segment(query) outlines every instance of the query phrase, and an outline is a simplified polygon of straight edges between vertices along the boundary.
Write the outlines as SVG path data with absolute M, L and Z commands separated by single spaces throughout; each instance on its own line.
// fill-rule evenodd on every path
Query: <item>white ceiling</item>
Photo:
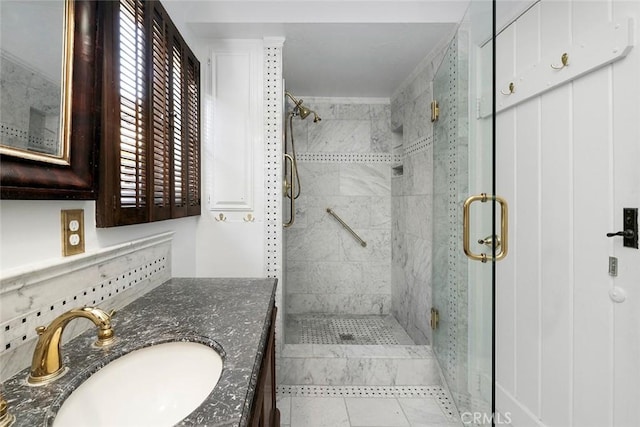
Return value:
M 389 98 L 392 94 L 426 56 L 441 48 L 452 35 L 456 24 L 461 20 L 469 0 L 289 0 L 179 1 L 173 0 L 164 4 L 172 16 L 178 14 L 193 36 L 204 38 L 241 38 L 284 37 L 283 66 L 287 89 L 300 96 L 337 97 L 376 97 Z
M 283 54 L 285 82 L 288 90 L 305 95 L 347 97 L 389 97 L 411 73 L 423 58 L 444 44 L 454 28 L 454 24 L 295 24 L 287 27 L 286 39 Z
M 414 24 L 385 23 L 381 24 L 310 23 L 306 24 L 210 24 L 199 27 L 197 33 L 212 38 L 261 38 L 265 36 L 285 36 L 283 54 L 283 72 L 288 90 L 298 95 L 330 97 L 379 97 L 388 98 L 412 72 L 423 58 L 444 44 L 451 35 L 454 24 Z

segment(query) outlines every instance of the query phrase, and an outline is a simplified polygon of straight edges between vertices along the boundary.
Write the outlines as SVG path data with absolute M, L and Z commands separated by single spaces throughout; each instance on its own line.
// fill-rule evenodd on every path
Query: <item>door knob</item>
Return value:
M 498 236 L 488 236 L 483 239 L 479 239 L 478 242 L 479 244 L 483 244 L 489 247 L 499 248 L 501 244 L 500 237 Z
M 626 229 L 628 230 L 625 230 L 613 233 L 607 233 L 606 235 L 607 237 L 611 237 L 620 236 L 626 238 L 633 238 L 635 235 L 634 231 L 630 229 Z
M 623 221 L 622 223 L 623 231 L 607 233 L 607 237 L 611 237 L 618 236 L 623 237 L 623 246 L 638 249 L 639 247 L 638 240 L 638 208 L 623 208 Z

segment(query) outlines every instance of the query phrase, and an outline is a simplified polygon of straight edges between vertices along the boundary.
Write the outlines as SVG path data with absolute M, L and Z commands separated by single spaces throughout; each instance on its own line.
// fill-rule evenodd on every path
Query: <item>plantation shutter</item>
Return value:
M 117 167 L 110 167 L 115 189 L 112 199 L 114 206 L 115 221 L 121 224 L 131 224 L 147 221 L 149 217 L 147 202 L 147 141 L 146 128 L 148 109 L 145 103 L 148 78 L 146 63 L 145 7 L 142 0 L 121 0 L 115 12 L 118 24 L 113 27 L 117 36 L 114 43 L 116 60 L 119 65 L 114 71 L 117 104 L 115 109 L 117 129 L 112 148 L 115 152 Z
M 154 219 L 166 219 L 171 217 L 171 149 L 170 145 L 171 137 L 171 120 L 170 91 L 171 87 L 170 70 L 169 37 L 165 18 L 160 11 L 154 10 L 153 16 L 152 68 L 152 75 L 151 90 L 153 94 L 152 104 L 153 124 L 153 181 L 154 189 L 153 199 L 154 203 L 153 214 Z
M 200 75 L 198 62 L 190 57 L 187 60 L 186 80 L 187 92 L 186 109 L 187 129 L 186 146 L 188 151 L 187 178 L 188 204 L 188 215 L 199 215 L 201 203 L 200 198 L 200 133 L 199 129 L 200 117 L 200 109 L 199 90 L 200 86 L 199 75 Z
M 180 41 L 174 37 L 172 49 L 172 106 L 173 152 L 173 175 L 174 191 L 173 195 L 174 209 L 174 216 L 185 216 L 186 214 L 186 166 L 185 159 L 187 154 L 184 149 L 184 137 L 183 132 L 185 129 L 185 117 L 183 109 L 184 105 L 184 95 L 185 89 L 184 85 L 183 64 L 183 50 Z
M 104 227 L 161 220 L 200 214 L 200 203 L 199 62 L 184 42 L 161 4 L 157 1 L 119 0 L 105 14 L 105 64 L 103 100 L 103 135 L 101 143 L 100 193 L 96 210 L 97 226 Z

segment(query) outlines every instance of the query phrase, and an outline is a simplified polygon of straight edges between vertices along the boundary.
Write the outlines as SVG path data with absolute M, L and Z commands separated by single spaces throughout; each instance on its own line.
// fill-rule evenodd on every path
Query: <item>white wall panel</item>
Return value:
M 540 38 L 541 34 L 538 30 L 540 23 L 540 3 L 537 3 L 522 16 L 518 21 L 514 29 L 517 33 L 516 47 L 515 50 L 516 72 L 518 73 L 529 68 L 535 64 L 540 60 Z M 516 85 L 520 82 L 516 81 Z
M 253 100 L 248 96 L 251 83 L 250 62 L 251 58 L 248 52 L 238 53 L 214 52 L 212 56 L 214 99 L 213 117 L 214 139 L 212 182 L 210 208 L 214 210 L 237 209 L 252 209 L 253 185 L 251 178 L 253 174 L 253 143 L 249 126 L 251 122 L 250 107 Z
M 615 239 L 612 254 L 619 258 L 619 276 L 612 280 L 612 285 L 625 292 L 627 297 L 623 303 L 613 304 L 614 316 L 613 379 L 615 385 L 613 399 L 613 421 L 615 426 L 630 426 L 639 424 L 637 403 L 640 399 L 640 251 L 623 247 L 620 239 Z M 640 56 L 638 50 L 638 38 L 637 34 L 635 51 L 624 60 L 613 65 L 613 87 L 614 113 L 612 117 L 614 149 L 613 154 L 615 197 L 613 204 L 613 227 L 610 231 L 622 230 L 622 209 L 626 207 L 640 207 Z M 614 2 L 614 19 L 618 20 L 630 16 L 635 16 L 636 26 L 640 19 L 640 6 L 637 1 Z M 631 406 L 629 402 L 637 402 Z
M 211 59 L 204 77 L 203 104 L 203 139 L 202 143 L 203 161 L 203 194 L 208 209 L 203 209 L 197 225 L 196 242 L 196 275 L 200 277 L 262 277 L 266 276 L 265 257 L 265 169 L 263 99 L 264 80 L 263 71 L 264 48 L 262 40 L 217 40 L 208 42 L 201 50 L 209 53 Z
M 262 64 L 263 50 L 262 41 L 234 40 L 213 42 L 210 57 L 210 68 L 208 90 L 210 94 L 210 107 L 206 111 L 205 120 L 211 123 L 211 137 L 204 142 L 212 148 L 205 153 L 211 153 L 211 158 L 206 159 L 210 166 L 206 170 L 207 183 L 206 190 L 209 209 L 219 211 L 261 211 L 260 206 L 254 206 L 254 197 L 263 187 L 254 180 L 254 176 L 262 177 L 263 160 L 261 151 L 263 138 L 263 118 L 262 114 L 263 86 Z
M 605 233 L 622 229 L 622 207 L 640 207 L 640 61 L 637 45 L 626 57 L 498 114 L 497 121 L 498 193 L 509 200 L 511 209 L 510 226 L 512 252 L 506 260 L 497 265 L 497 407 L 500 412 L 511 412 L 514 427 L 526 426 L 625 427 L 638 425 L 637 407 L 640 395 L 640 251 L 622 247 L 622 239 L 607 239 Z M 498 36 L 497 77 L 518 75 L 533 63 L 610 21 L 623 22 L 640 16 L 640 1 L 560 1 L 542 0 Z M 607 262 L 610 255 L 618 256 L 620 263 L 619 276 L 614 279 L 607 274 Z M 614 286 L 626 293 L 627 300 L 616 304 L 608 296 Z
M 559 46 L 571 45 L 571 3 L 568 1 L 546 1 L 540 4 L 540 24 L 544 30 L 542 31 L 535 29 L 536 33 L 539 33 L 540 41 L 541 52 L 553 52 Z
M 574 40 L 584 34 L 591 32 L 593 28 L 610 21 L 611 15 L 611 4 L 618 0 L 597 0 L 593 1 L 576 0 L 569 1 L 572 15 L 568 27 L 571 28 Z
M 501 288 L 496 297 L 497 301 L 496 308 L 497 314 L 496 333 L 499 338 L 496 345 L 496 364 L 502 367 L 496 371 L 496 381 L 503 385 L 507 390 L 511 391 L 515 390 L 515 347 L 517 338 L 515 334 L 516 323 L 512 321 L 500 321 L 500 319 L 515 319 L 515 268 L 514 257 L 509 256 L 499 264 L 501 268 L 497 275 L 497 280 Z M 496 140 L 503 142 L 496 154 L 496 161 L 497 165 L 496 182 L 515 182 L 515 115 L 514 110 L 508 110 L 496 116 L 497 124 Z M 513 27 L 509 27 L 502 33 L 506 35 L 497 41 L 496 48 L 496 72 L 498 81 L 511 78 L 513 74 L 514 60 L 515 38 Z M 512 210 L 517 202 L 514 187 L 506 187 L 497 193 L 508 200 Z M 509 221 L 509 232 L 517 226 L 515 218 Z M 516 244 L 516 239 L 511 238 L 511 245 Z
M 573 239 L 573 180 L 572 85 L 565 85 L 541 96 L 541 239 L 540 244 L 543 263 L 541 267 L 541 338 L 540 346 L 541 364 L 540 392 L 542 397 L 539 417 L 549 426 L 572 426 L 573 358 L 573 290 L 574 284 L 572 243 Z M 542 3 L 540 9 L 540 20 L 545 31 L 540 31 L 540 52 L 553 52 L 558 46 L 569 45 L 571 41 L 571 4 L 567 1 Z
M 516 179 L 514 184 L 517 201 L 512 210 L 512 218 L 518 218 L 515 227 L 517 239 L 512 246 L 515 265 L 515 281 L 516 303 L 515 312 L 518 319 L 515 332 L 517 338 L 515 353 L 516 385 L 516 396 L 530 409 L 537 410 L 539 403 L 538 389 L 539 377 L 539 358 L 538 349 L 540 308 L 539 291 L 540 284 L 539 233 L 540 229 L 539 224 L 539 145 L 539 100 L 534 100 L 518 106 L 516 111 L 515 166 Z
M 610 72 L 607 68 L 585 76 L 573 84 L 574 188 L 574 246 L 573 250 L 575 286 L 574 293 L 574 332 L 573 336 L 574 350 L 574 423 L 578 426 L 610 426 L 611 394 L 611 382 L 612 308 L 608 296 L 609 278 L 606 269 L 610 243 L 605 236 L 609 226 L 611 193 L 609 158 L 610 131 L 609 114 L 611 107 L 609 100 Z M 601 105 L 597 110 L 592 105 Z
M 541 100 L 541 180 L 541 238 L 540 245 L 543 262 L 541 266 L 541 366 L 540 392 L 542 396 L 540 416 L 550 426 L 571 426 L 571 405 L 557 403 L 571 401 L 573 371 L 573 343 L 572 339 L 573 321 L 573 216 L 573 153 L 571 87 L 567 85 L 544 95 Z

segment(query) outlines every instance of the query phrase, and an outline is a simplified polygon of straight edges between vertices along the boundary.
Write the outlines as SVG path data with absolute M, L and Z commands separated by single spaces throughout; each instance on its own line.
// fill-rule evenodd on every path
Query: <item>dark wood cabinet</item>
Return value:
M 275 329 L 277 308 L 274 307 L 272 313 L 268 336 L 259 376 L 253 404 L 252 415 L 249 424 L 252 427 L 280 427 L 280 415 L 279 411 L 276 407 L 276 389 L 275 366 Z

